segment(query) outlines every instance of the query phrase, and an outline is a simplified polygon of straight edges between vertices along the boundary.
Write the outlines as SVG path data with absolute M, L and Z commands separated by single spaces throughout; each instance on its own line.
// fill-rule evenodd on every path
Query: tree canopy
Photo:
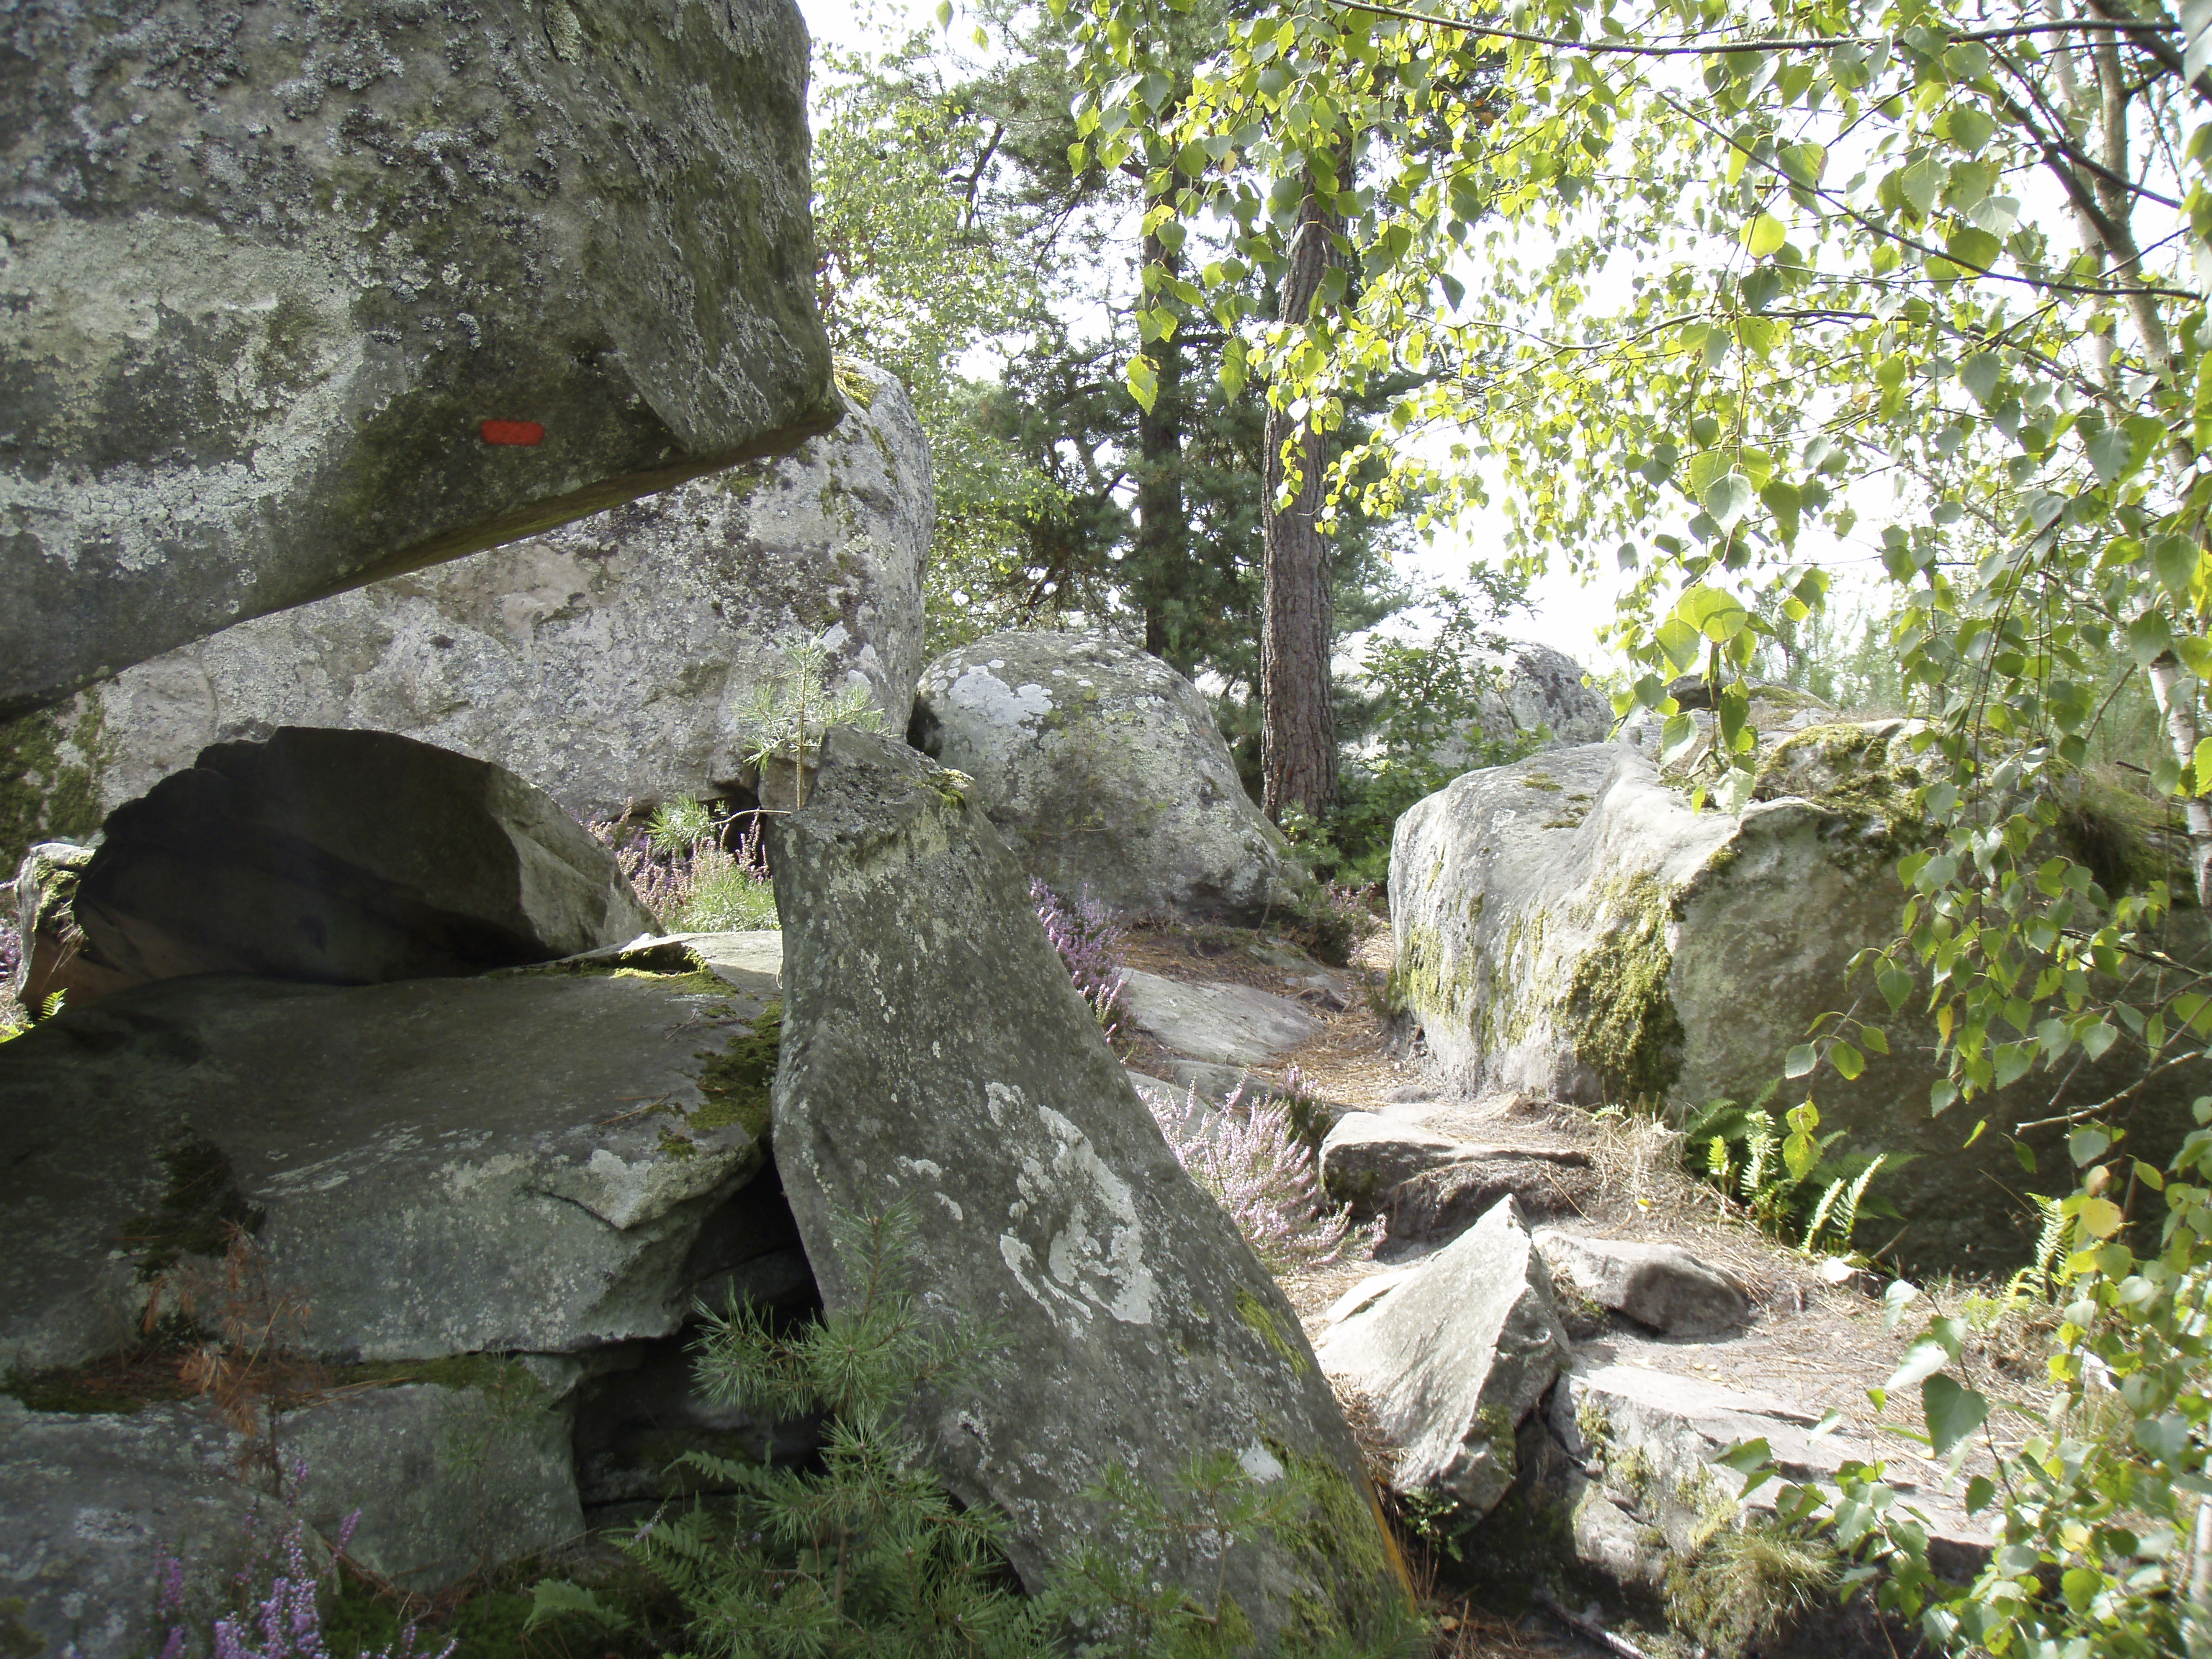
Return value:
M 1861 519 L 1881 520 L 1866 552 L 1929 775 L 1899 933 L 1861 963 L 1890 1008 L 1917 1004 L 1937 1019 L 1952 1069 L 1929 1108 L 1970 1115 L 1987 1091 L 2136 1042 L 2142 1080 L 2202 1060 L 2212 1024 L 2203 914 L 2212 893 L 2212 742 L 2203 742 L 2212 378 L 2204 354 L 2212 6 L 2169 15 L 2153 1 L 1534 0 L 1482 11 L 1455 0 L 1310 0 L 1226 16 L 1183 93 L 1155 58 L 1159 13 L 1141 0 L 1058 0 L 1091 79 L 1078 156 L 1149 168 L 1154 234 L 1220 237 L 1221 256 L 1151 289 L 1157 313 L 1209 312 L 1232 342 L 1222 373 L 1325 423 L 1386 377 L 1417 381 L 1332 477 L 1332 500 L 1386 508 L 1422 489 L 1437 517 L 1501 496 L 1518 562 L 1628 573 L 1611 639 L 1640 672 L 1615 704 L 1664 720 L 1664 757 L 1722 810 L 1746 804 L 1759 763 L 1747 681 L 1764 641 L 1821 611 Z M 2081 1185 L 2064 1203 L 2069 1296 L 2052 1375 L 2073 1390 L 2119 1387 L 2123 1426 L 2012 1447 L 1971 1497 L 1998 1516 L 2002 1547 L 1971 1589 L 1936 1583 L 1873 1469 L 1835 1507 L 1808 1491 L 1790 1500 L 1893 1569 L 1887 1591 L 1947 1645 L 2032 1654 L 2197 1650 L 2212 1540 L 2204 1463 L 2208 1164 L 2201 1133 L 2166 1170 L 2117 1154 L 2133 1089 L 2069 1120 Z M 2110 709 L 2146 686 L 2166 738 L 2147 782 L 2186 828 L 2195 877 L 2108 886 L 2055 836 Z M 1934 1452 L 1947 1456 L 1985 1421 L 1989 1401 L 1957 1375 L 1957 1322 L 1937 1318 L 1895 1389 L 1919 1388 Z M 1334 214 L 1334 265 L 1305 315 L 1261 318 L 1246 301 L 1249 276 L 1287 269 L 1309 189 Z M 1880 1029 L 1837 1019 L 1788 1059 L 1807 1096 L 1790 1114 L 1792 1162 L 1815 1155 L 1820 1078 L 1853 1075 Z M 1668 695 L 1686 671 L 1711 682 L 1711 731 Z M 1127 368 L 1140 398 L 1154 377 L 1141 355 Z

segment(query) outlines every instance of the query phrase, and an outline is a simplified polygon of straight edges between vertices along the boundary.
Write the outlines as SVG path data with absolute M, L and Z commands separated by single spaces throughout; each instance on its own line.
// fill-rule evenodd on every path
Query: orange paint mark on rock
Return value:
M 486 444 L 533 446 L 539 444 L 544 437 L 544 427 L 537 422 L 487 419 L 481 423 L 480 434 Z

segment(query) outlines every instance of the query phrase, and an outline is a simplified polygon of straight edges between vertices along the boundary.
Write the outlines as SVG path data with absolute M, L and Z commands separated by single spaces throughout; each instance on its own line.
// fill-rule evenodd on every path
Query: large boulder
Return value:
M 774 981 L 748 992 L 706 970 L 658 975 L 609 962 L 470 979 L 338 988 L 210 975 L 142 985 L 62 1015 L 0 1048 L 0 1370 L 78 1365 L 128 1344 L 162 1274 L 189 1256 L 221 1255 L 230 1222 L 248 1229 L 276 1281 L 295 1287 L 313 1310 L 305 1338 L 315 1353 L 347 1361 L 430 1358 L 481 1351 L 565 1352 L 674 1332 L 698 1285 L 729 1267 L 716 1213 L 762 1167 L 773 1032 L 755 1031 Z
M 1617 1312 L 1664 1335 L 1680 1337 L 1712 1336 L 1747 1323 L 1751 1311 L 1744 1291 L 1729 1276 L 1679 1245 L 1587 1237 L 1552 1228 L 1537 1232 L 1534 1243 L 1558 1280 L 1565 1279 L 1577 1294 L 1607 1310 Z
M 0 1048 L 0 1605 L 25 1595 L 28 1627 L 56 1650 L 74 1638 L 88 1659 L 136 1659 L 160 1644 L 146 1639 L 157 1547 L 182 1555 L 196 1595 L 225 1585 L 253 1471 L 307 1465 L 294 1506 L 327 1540 L 355 1508 L 354 1558 L 417 1591 L 575 1537 L 590 1500 L 672 1497 L 667 1465 L 688 1446 L 729 1449 L 727 1414 L 687 1386 L 697 1303 L 738 1296 L 793 1309 L 812 1300 L 812 1281 L 765 1149 L 776 1045 L 775 952 L 727 938 L 656 941 L 635 951 L 478 977 L 338 988 L 210 975 L 139 986 L 59 1016 Z M 249 1446 L 200 1402 L 176 1401 L 178 1355 L 145 1337 L 189 1322 L 216 1336 L 234 1316 L 275 1334 L 264 1377 L 279 1415 L 268 1437 Z M 803 1455 L 805 1437 L 765 1427 L 750 1441 L 775 1456 Z
M 0 463 L 9 533 L 0 544 L 0 715 L 15 715 L 162 651 L 254 616 L 523 536 L 826 429 L 840 411 L 814 296 L 805 26 L 790 0 L 487 0 L 472 9 L 291 0 L 242 8 L 202 0 L 130 0 L 119 7 L 40 6 L 12 13 L 8 97 L 0 100 L 0 375 L 10 422 Z
M 2132 1037 L 2059 1079 L 2038 1072 L 1946 1115 L 1930 1117 L 1930 1086 L 1944 1072 L 1923 984 L 1899 1014 L 1844 971 L 1856 951 L 1894 938 L 1904 899 L 1894 864 L 1924 834 L 1911 815 L 1916 760 L 1903 722 L 1817 726 L 1783 740 L 1764 767 L 1759 796 L 1740 817 L 1693 805 L 1636 738 L 1546 752 L 1514 765 L 1467 774 L 1402 815 L 1394 837 L 1389 888 L 1400 989 L 1442 1072 L 1470 1091 L 1528 1090 L 1583 1105 L 1642 1099 L 1686 1114 L 1719 1098 L 1753 1103 L 1822 1014 L 1853 1008 L 1884 1030 L 1890 1053 L 1871 1054 L 1856 1082 L 1824 1071 L 1814 1085 L 1823 1130 L 1845 1132 L 1835 1152 L 1887 1158 L 1871 1190 L 1910 1220 L 1898 1249 L 1919 1265 L 1996 1265 L 2025 1253 L 2035 1233 L 2002 1194 L 2064 1190 L 2071 1180 L 2059 1115 L 2141 1080 L 2143 1051 Z M 2131 1146 L 2161 1162 L 2192 1126 L 2187 1103 L 2208 1089 L 2208 1067 L 2193 1061 L 2156 1077 L 2130 1110 Z M 2121 885 L 2156 858 L 2121 810 L 2086 801 L 2076 853 Z M 2039 1174 L 2022 1171 L 2014 1139 L 2034 1154 Z M 1961 1146 L 1983 1119 L 1989 1127 L 1972 1149 Z
M 144 793 L 209 744 L 265 736 L 273 726 L 368 727 L 404 734 L 508 768 L 586 818 L 617 817 L 628 803 L 726 792 L 745 776 L 746 708 L 756 691 L 792 672 L 784 648 L 805 639 L 826 646 L 823 675 L 831 690 L 860 686 L 894 732 L 905 729 L 922 659 L 922 569 L 934 519 L 927 447 L 906 392 L 883 371 L 846 364 L 839 379 L 854 409 L 836 430 L 781 459 L 752 461 L 507 545 L 250 622 L 144 662 L 86 695 L 100 702 L 99 795 L 109 806 Z
M 1100 636 L 1010 631 L 990 635 L 936 659 L 923 671 L 909 735 L 915 747 L 973 780 L 976 797 L 1030 872 L 1072 898 L 1084 890 L 1123 914 L 1163 908 L 1188 918 L 1255 921 L 1293 899 L 1295 874 L 1283 838 L 1246 794 L 1204 694 L 1166 664 L 1133 646 Z
M 1607 697 L 1585 684 L 1586 673 L 1582 665 L 1556 648 L 1530 641 L 1500 641 L 1484 655 L 1496 682 L 1480 696 L 1474 735 L 1496 743 L 1539 738 L 1549 744 L 1572 745 L 1603 740 L 1613 726 L 1613 718 Z
M 1375 1299 L 1329 1328 L 1317 1348 L 1322 1364 L 1368 1396 L 1382 1436 L 1399 1454 L 1392 1483 L 1401 1491 L 1449 1499 L 1475 1515 L 1486 1514 L 1509 1491 L 1516 1475 L 1516 1431 L 1551 1389 L 1570 1351 L 1553 1301 L 1551 1278 L 1510 1199 L 1496 1204 L 1477 1224 Z
M 283 727 L 264 742 L 219 744 L 107 818 L 103 842 L 80 872 L 71 908 L 89 963 L 137 981 L 207 972 L 246 972 L 308 981 L 354 984 L 469 972 L 562 957 L 657 932 L 611 854 L 548 797 L 501 768 L 389 733 Z
M 1288 1304 L 1224 1212 L 1183 1174 L 1067 977 L 1030 907 L 1023 872 L 983 813 L 978 790 L 892 740 L 840 729 L 828 735 L 817 787 L 805 808 L 769 830 L 785 941 L 786 1037 L 774 1094 L 777 1163 L 829 1310 L 852 1308 L 864 1297 L 866 1270 L 839 1222 L 906 1206 L 916 1231 L 906 1267 L 931 1317 L 956 1333 L 988 1333 L 1000 1360 L 984 1373 L 927 1385 L 913 1410 L 931 1461 L 963 1503 L 994 1504 L 1009 1516 L 1013 1565 L 1034 1586 L 1068 1553 L 1127 1523 L 1097 1484 L 1117 1468 L 1170 1503 L 1194 1459 L 1226 1452 L 1261 1482 L 1299 1476 L 1313 1504 L 1297 1522 L 1218 1556 L 1170 1540 L 1161 1572 L 1211 1604 L 1225 1591 L 1263 1652 L 1296 1620 L 1313 1641 L 1388 1624 L 1402 1595 L 1353 1442 Z

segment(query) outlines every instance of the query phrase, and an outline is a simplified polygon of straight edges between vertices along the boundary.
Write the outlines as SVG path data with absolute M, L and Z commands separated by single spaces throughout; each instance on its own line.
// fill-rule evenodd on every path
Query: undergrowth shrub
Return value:
M 741 830 L 736 819 L 717 819 L 711 806 L 695 799 L 682 798 L 659 806 L 642 828 L 625 819 L 587 824 L 593 836 L 611 850 L 638 898 L 669 932 L 711 932 L 773 929 L 779 926 L 773 887 L 766 866 L 759 815 L 753 812 Z
M 1079 993 L 1083 996 L 1109 1038 L 1118 1030 L 1127 973 L 1120 954 L 1126 943 L 1126 931 L 1106 905 L 1093 897 L 1086 885 L 1077 900 L 1070 902 L 1040 879 L 1032 878 L 1029 891 L 1039 918 Z
M 1321 1266 L 1339 1259 L 1351 1238 L 1349 1206 L 1332 1212 L 1323 1203 L 1313 1148 L 1301 1139 L 1293 1122 L 1292 1103 L 1300 1097 L 1294 1073 L 1288 1097 L 1243 1102 L 1251 1079 L 1243 1079 L 1219 1109 L 1201 1101 L 1193 1087 L 1180 1103 L 1170 1093 L 1148 1089 L 1141 1091 L 1168 1144 L 1188 1172 L 1230 1215 L 1271 1273 Z
M 1808 1255 L 1821 1251 L 1844 1255 L 1850 1252 L 1858 1222 L 1870 1216 L 1896 1218 L 1895 1207 L 1866 1194 L 1879 1171 L 1904 1161 L 1893 1153 L 1868 1157 L 1832 1153 L 1844 1131 L 1817 1134 L 1817 1119 L 1807 1122 L 1803 1107 L 1796 1108 L 1779 1123 L 1766 1108 L 1780 1085 L 1768 1084 L 1748 1108 L 1725 1098 L 1711 1101 L 1685 1127 L 1682 1142 L 1686 1163 L 1765 1232 Z

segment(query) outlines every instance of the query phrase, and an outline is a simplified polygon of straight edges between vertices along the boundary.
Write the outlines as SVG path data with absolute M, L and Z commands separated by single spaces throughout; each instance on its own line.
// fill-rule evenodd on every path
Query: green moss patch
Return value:
M 175 1266 L 183 1255 L 221 1257 L 228 1246 L 230 1228 L 234 1225 L 249 1233 L 258 1232 L 266 1212 L 248 1203 L 240 1191 L 230 1157 L 212 1141 L 197 1135 L 185 1138 L 163 1153 L 162 1161 L 169 1177 L 167 1188 L 154 1210 L 134 1216 L 123 1225 L 123 1242 L 138 1248 L 140 1279 L 149 1280 Z
M 1666 932 L 1670 915 L 1670 898 L 1655 878 L 1648 875 L 1617 880 L 1601 891 L 1592 909 L 1613 912 L 1614 921 L 1577 960 L 1564 996 L 1566 1026 L 1574 1031 L 1580 1055 L 1624 1097 L 1664 1097 L 1680 1073 L 1686 1035 L 1667 987 L 1673 961 Z
M 782 1004 L 771 1002 L 745 1034 L 734 1039 L 720 1051 L 702 1050 L 696 1057 L 707 1062 L 696 1082 L 704 1101 L 686 1116 L 686 1126 L 696 1132 L 705 1133 L 737 1124 L 757 1138 L 768 1134 L 771 1114 L 769 1092 L 779 1061 Z
M 101 779 L 115 757 L 116 743 L 105 731 L 103 708 L 96 692 L 79 697 L 75 710 L 46 709 L 10 722 L 0 722 L 0 864 L 10 878 L 30 846 L 45 840 L 84 840 L 99 829 L 105 817 L 100 806 Z
M 1290 1364 L 1296 1374 L 1304 1374 L 1311 1364 L 1299 1347 L 1288 1340 L 1273 1312 L 1261 1298 L 1247 1287 L 1240 1286 L 1236 1293 L 1236 1309 L 1240 1321 L 1262 1338 L 1268 1346 Z

